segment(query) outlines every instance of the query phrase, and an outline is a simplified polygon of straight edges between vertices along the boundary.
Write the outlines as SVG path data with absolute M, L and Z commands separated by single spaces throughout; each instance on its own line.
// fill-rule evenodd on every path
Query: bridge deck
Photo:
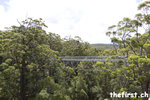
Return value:
M 127 61 L 127 60 L 124 56 L 120 56 L 116 58 L 118 59 L 113 59 L 107 60 L 108 56 L 64 56 L 66 57 L 62 57 L 62 61 L 94 61 L 94 62 L 98 61 L 105 62 L 110 61 L 114 62 L 123 61 Z

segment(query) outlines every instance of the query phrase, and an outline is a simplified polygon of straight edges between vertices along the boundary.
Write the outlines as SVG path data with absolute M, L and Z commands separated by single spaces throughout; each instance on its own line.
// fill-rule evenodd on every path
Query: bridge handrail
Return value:
M 103 62 L 110 61 L 116 62 L 122 60 L 123 61 L 127 61 L 126 57 L 124 56 L 117 56 L 119 57 L 115 59 L 111 59 L 107 60 L 107 58 L 110 56 L 64 56 L 66 57 L 62 57 L 62 61 L 99 61 Z
M 111 57 L 109 56 L 65 56 L 61 58 L 65 59 L 101 59 Z M 126 58 L 125 56 L 116 56 L 121 59 Z

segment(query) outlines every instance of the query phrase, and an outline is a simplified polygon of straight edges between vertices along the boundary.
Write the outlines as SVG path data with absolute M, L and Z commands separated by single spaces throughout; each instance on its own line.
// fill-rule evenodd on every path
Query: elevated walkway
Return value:
M 97 61 L 104 62 L 109 62 L 107 61 L 111 62 L 109 61 L 115 62 L 122 61 L 120 60 L 124 61 L 128 61 L 127 60 L 125 56 L 119 56 L 114 59 L 106 59 L 110 56 L 64 56 L 63 58 L 62 56 L 62 61 L 86 61 L 90 62 L 88 61 L 97 62 Z

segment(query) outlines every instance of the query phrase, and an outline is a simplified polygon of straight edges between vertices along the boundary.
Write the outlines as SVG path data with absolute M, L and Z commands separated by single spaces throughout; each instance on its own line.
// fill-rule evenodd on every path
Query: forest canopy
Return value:
M 18 26 L 14 25 L 8 28 L 4 31 L 0 30 L 0 100 L 117 100 L 120 98 L 112 98 L 110 95 L 111 92 L 121 93 L 125 91 L 129 93 L 136 93 L 140 94 L 145 92 L 150 94 L 150 1 L 145 1 L 138 6 L 140 13 L 136 14 L 134 19 L 129 18 L 125 17 L 115 25 L 109 26 L 106 35 L 110 37 L 113 47 L 109 48 L 95 48 L 88 43 L 83 41 L 80 37 L 76 36 L 75 38 L 61 38 L 57 33 L 47 32 L 44 30 L 46 26 L 42 18 L 36 19 L 28 18 L 23 21 L 19 22 Z M 87 62 L 81 61 L 75 62 L 77 61 L 63 61 L 61 58 L 66 56 L 101 56 L 107 57 L 105 62 L 95 61 L 91 61 Z M 136 100 L 148 100 L 148 97 L 143 98 L 133 97 L 129 97 L 127 98 L 123 98 L 123 100 L 127 100 L 131 99 Z M 118 57 L 125 57 L 126 62 L 121 60 L 114 63 L 112 59 L 118 59 Z M 144 30 L 144 33 L 143 33 L 139 30 Z

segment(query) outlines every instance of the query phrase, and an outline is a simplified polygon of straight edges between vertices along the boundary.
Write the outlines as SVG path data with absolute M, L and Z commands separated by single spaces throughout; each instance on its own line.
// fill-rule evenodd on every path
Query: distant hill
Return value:
M 95 44 L 91 44 L 92 47 L 97 48 L 109 49 L 113 49 L 113 44 L 107 44 L 97 43 Z

